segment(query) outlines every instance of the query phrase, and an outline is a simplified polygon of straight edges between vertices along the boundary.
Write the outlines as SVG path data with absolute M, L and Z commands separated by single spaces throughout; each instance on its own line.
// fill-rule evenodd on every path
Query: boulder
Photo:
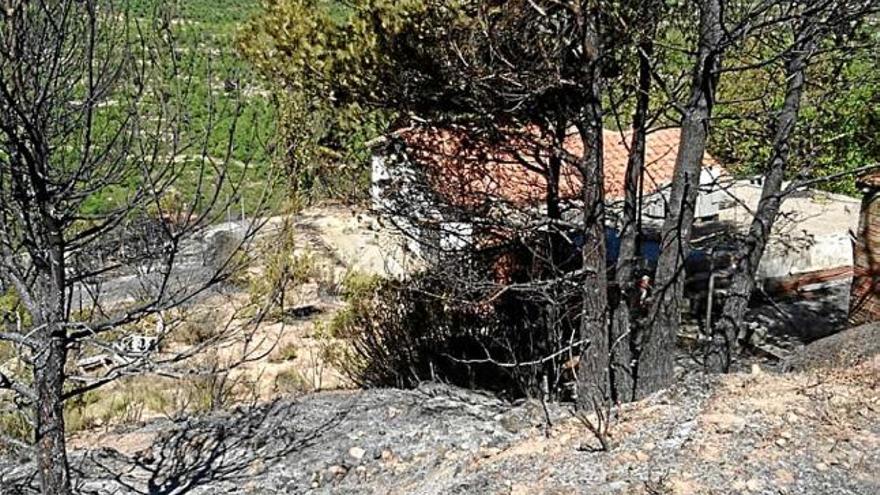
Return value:
M 876 355 L 880 354 L 880 323 L 872 323 L 847 329 L 827 337 L 815 341 L 809 344 L 786 361 L 783 367 L 785 371 L 804 371 L 825 368 L 844 368 L 854 366 L 864 362 Z

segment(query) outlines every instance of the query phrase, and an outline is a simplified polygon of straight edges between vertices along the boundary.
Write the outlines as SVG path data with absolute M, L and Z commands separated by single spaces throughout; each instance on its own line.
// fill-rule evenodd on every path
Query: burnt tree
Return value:
M 738 341 L 749 302 L 756 285 L 755 277 L 776 220 L 785 197 L 797 188 L 798 181 L 793 182 L 793 187 L 783 188 L 783 181 L 793 174 L 790 165 L 791 143 L 795 135 L 798 117 L 806 88 L 808 71 L 816 58 L 824 51 L 824 56 L 837 56 L 856 50 L 849 41 L 855 30 L 869 16 L 877 11 L 878 3 L 872 0 L 855 2 L 828 0 L 803 6 L 793 12 L 794 21 L 780 33 L 772 33 L 780 46 L 787 46 L 780 55 L 774 54 L 769 61 L 760 63 L 771 65 L 779 59 L 783 65 L 784 88 L 782 101 L 770 123 L 773 134 L 770 154 L 763 172 L 764 180 L 761 196 L 745 238 L 740 240 L 733 258 L 735 264 L 728 296 L 724 301 L 721 317 L 711 332 L 710 339 L 706 349 L 705 366 L 712 371 L 728 371 L 740 346 Z M 822 50 L 825 39 L 833 33 L 836 43 Z
M 668 386 L 673 378 L 673 359 L 683 297 L 684 262 L 689 253 L 696 200 L 699 192 L 702 163 L 707 143 L 710 122 L 721 61 L 723 32 L 722 19 L 722 0 L 704 0 L 699 3 L 700 14 L 699 43 L 690 88 L 691 94 L 682 111 L 681 138 L 673 180 L 668 200 L 667 217 L 662 228 L 661 251 L 654 280 L 655 299 L 646 327 L 639 336 L 636 378 L 636 396 L 640 397 Z
M 656 64 L 654 57 L 654 40 L 657 29 L 657 22 L 663 5 L 647 2 L 639 6 L 636 17 L 645 28 L 634 36 L 637 65 L 635 92 L 635 105 L 632 117 L 632 132 L 624 184 L 624 201 L 621 214 L 619 255 L 615 268 L 614 289 L 616 293 L 609 299 L 613 301 L 610 337 L 612 394 L 616 402 L 627 402 L 633 399 L 635 379 L 634 358 L 638 329 L 631 304 L 635 296 L 636 270 L 640 257 L 642 195 L 645 166 L 646 141 L 651 113 L 650 109 L 653 71 Z
M 20 365 L 14 370 L 0 369 L 0 393 L 10 393 L 32 429 L 32 451 L 42 494 L 70 494 L 74 488 L 66 454 L 64 402 L 136 373 L 176 372 L 178 363 L 204 349 L 198 345 L 181 352 L 161 351 L 164 341 L 175 327 L 174 310 L 207 295 L 241 265 L 233 255 L 253 236 L 260 223 L 241 223 L 240 235 L 212 263 L 191 265 L 187 253 L 205 234 L 208 227 L 224 217 L 229 203 L 237 200 L 242 179 L 230 176 L 234 135 L 242 113 L 240 99 L 231 94 L 225 105 L 211 92 L 206 109 L 194 109 L 197 78 L 220 75 L 208 61 L 203 74 L 195 75 L 199 53 L 181 54 L 170 11 L 160 8 L 150 21 L 132 15 L 125 2 L 66 0 L 39 2 L 6 0 L 0 15 L 0 287 L 10 288 L 18 303 L 16 324 L 0 323 L 0 344 L 11 346 Z M 112 364 L 101 374 L 78 373 L 74 358 L 86 351 L 106 353 Z M 149 322 L 150 345 L 127 346 L 123 338 L 135 332 L 132 326 Z M 211 138 L 224 111 L 229 123 L 217 156 L 211 156 Z M 206 110 L 211 116 L 202 123 L 191 113 Z M 110 287 L 117 280 L 128 280 L 126 288 Z M 204 345 L 222 342 L 219 334 Z M 168 201 L 180 193 L 182 201 Z
M 608 298 L 606 266 L 604 176 L 603 159 L 603 127 L 601 101 L 602 76 L 600 62 L 602 41 L 599 23 L 600 7 L 588 1 L 582 7 L 582 49 L 584 56 L 582 107 L 575 122 L 584 150 L 583 155 L 578 161 L 581 183 L 583 244 L 582 251 L 583 287 L 583 312 L 581 316 L 581 339 L 586 344 L 580 356 L 578 404 L 582 407 L 592 409 L 608 402 L 611 398 L 610 365 L 610 346 L 608 330 Z

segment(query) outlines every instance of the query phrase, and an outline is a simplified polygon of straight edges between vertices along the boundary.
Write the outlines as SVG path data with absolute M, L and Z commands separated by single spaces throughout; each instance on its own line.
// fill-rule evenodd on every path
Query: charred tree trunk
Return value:
M 701 168 L 706 146 L 720 63 L 722 35 L 722 6 L 720 0 L 705 0 L 701 2 L 699 47 L 692 82 L 690 99 L 684 109 L 679 149 L 661 237 L 661 252 L 653 285 L 652 307 L 638 346 L 636 396 L 641 397 L 670 385 L 673 379 L 674 353 L 683 297 L 685 260 L 688 256 L 696 203 L 699 191 Z
M 549 220 L 548 231 L 548 250 L 549 254 L 548 259 L 551 265 L 551 270 L 558 272 L 562 269 L 561 265 L 566 261 L 567 243 L 564 235 L 560 230 L 559 222 L 562 218 L 560 191 L 560 181 L 563 164 L 564 145 L 567 132 L 565 119 L 561 119 L 555 123 L 553 131 L 553 148 L 552 153 L 547 163 L 547 185 L 545 202 L 547 219 Z
M 613 399 L 617 402 L 627 402 L 633 400 L 635 378 L 633 374 L 633 341 L 634 325 L 631 304 L 634 287 L 635 266 L 638 259 L 640 228 L 639 217 L 641 208 L 639 194 L 644 171 L 647 125 L 650 99 L 651 77 L 651 58 L 653 51 L 653 42 L 647 41 L 639 44 L 639 76 L 636 105 L 633 119 L 632 138 L 625 179 L 625 195 L 620 236 L 619 258 L 617 262 L 615 280 L 618 295 L 615 299 L 611 321 L 611 378 Z
M 540 275 L 550 278 L 563 274 L 572 257 L 571 245 L 564 231 L 560 221 L 562 217 L 560 182 L 563 164 L 564 145 L 567 132 L 565 119 L 559 119 L 554 125 L 551 133 L 552 145 L 551 155 L 547 161 L 546 174 L 547 185 L 545 202 L 547 223 L 546 248 L 542 262 L 545 266 L 541 269 L 547 273 Z M 543 334 L 545 351 L 548 355 L 557 351 L 567 340 L 565 327 L 560 320 L 560 300 L 552 298 L 545 304 L 548 326 Z M 556 360 L 552 360 L 544 365 L 544 376 L 555 381 L 559 379 L 559 374 L 562 364 Z
M 566 132 L 564 121 L 563 123 L 557 123 L 554 129 L 553 144 L 554 148 L 553 152 L 548 161 L 547 176 L 546 206 L 548 219 L 553 221 L 561 219 L 560 198 L 560 177 L 563 159 L 561 155 L 564 149 L 564 144 Z M 553 226 L 553 231 L 555 231 L 557 226 Z
M 786 62 L 785 75 L 787 80 L 784 100 L 777 116 L 772 151 L 765 174 L 765 180 L 760 199 L 747 236 L 740 245 L 735 256 L 736 268 L 732 278 L 728 297 L 724 303 L 722 314 L 712 333 L 705 357 L 706 367 L 712 371 L 728 371 L 738 346 L 737 340 L 742 322 L 755 286 L 755 276 L 783 200 L 782 185 L 789 161 L 790 143 L 800 109 L 809 59 L 814 51 L 816 42 L 812 34 L 806 33 L 796 42 Z
M 35 181 L 44 227 L 43 241 L 47 247 L 44 259 L 35 261 L 35 269 L 43 274 L 39 277 L 41 310 L 37 327 L 40 346 L 34 353 L 34 386 L 36 394 L 35 415 L 35 444 L 37 456 L 37 465 L 42 494 L 71 494 L 71 484 L 66 449 L 64 413 L 64 373 L 67 353 L 66 318 L 66 281 L 65 250 L 63 236 L 59 223 L 51 217 L 45 185 L 40 179 Z
M 582 209 L 583 233 L 582 266 L 584 271 L 583 294 L 583 309 L 581 317 L 581 339 L 585 342 L 578 371 L 578 406 L 591 409 L 608 402 L 610 395 L 610 370 L 605 233 L 603 145 L 602 139 L 601 78 L 598 60 L 598 36 L 595 13 L 585 13 L 586 23 L 584 46 L 588 67 L 584 88 L 583 103 L 576 125 L 584 146 L 584 153 L 578 164 L 582 180 Z
M 41 490 L 42 494 L 67 494 L 72 493 L 66 452 L 65 429 L 63 409 L 64 364 L 66 360 L 66 344 L 63 335 L 63 326 L 57 321 L 46 327 L 49 338 L 47 345 L 35 356 L 35 387 L 37 396 L 35 430 L 37 461 Z
M 583 205 L 583 244 L 582 252 L 584 273 L 583 304 L 581 327 L 581 337 L 586 346 L 581 355 L 579 370 L 579 390 L 578 395 L 581 405 L 592 407 L 596 403 L 604 403 L 609 397 L 609 340 L 607 320 L 607 285 L 604 222 L 603 166 L 601 152 L 597 152 L 602 146 L 601 119 L 597 102 L 590 111 L 597 122 L 589 123 L 588 131 L 581 133 L 586 147 L 581 170 L 584 180 L 582 195 Z

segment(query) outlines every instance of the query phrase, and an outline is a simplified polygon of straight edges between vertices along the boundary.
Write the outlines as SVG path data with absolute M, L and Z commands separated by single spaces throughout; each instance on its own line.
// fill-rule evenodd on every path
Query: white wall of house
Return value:
M 701 172 L 700 183 L 700 191 L 695 209 L 695 217 L 699 219 L 714 217 L 718 215 L 722 204 L 726 198 L 723 188 L 722 182 L 723 178 L 721 171 L 714 168 L 703 168 Z
M 392 223 L 405 238 L 405 245 L 410 252 L 425 260 L 433 258 L 442 253 L 449 254 L 464 250 L 473 244 L 473 227 L 471 223 L 447 220 L 416 185 L 418 173 L 404 162 L 397 159 L 392 167 L 389 163 L 389 157 L 385 155 L 374 155 L 371 164 L 371 199 L 374 212 Z M 413 220 L 430 225 L 430 227 L 417 225 Z

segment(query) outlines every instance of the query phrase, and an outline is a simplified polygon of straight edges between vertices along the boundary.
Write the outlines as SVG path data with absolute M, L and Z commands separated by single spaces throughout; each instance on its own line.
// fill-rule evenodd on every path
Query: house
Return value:
M 528 130 L 500 138 L 484 138 L 457 128 L 436 128 L 420 127 L 402 132 L 373 157 L 371 194 L 374 209 L 404 232 L 410 250 L 426 258 L 437 252 L 453 252 L 464 249 L 475 242 L 475 226 L 492 224 L 491 218 L 503 218 L 505 222 L 515 222 L 518 216 L 546 216 L 552 148 Z M 645 222 L 659 222 L 665 217 L 668 187 L 672 180 L 680 139 L 680 128 L 649 131 L 646 143 L 646 164 L 642 190 L 642 216 Z M 609 213 L 609 231 L 613 233 L 616 223 L 615 218 L 625 194 L 624 187 L 631 132 L 605 130 L 603 135 L 604 157 L 604 191 Z M 707 153 L 701 178 L 702 186 L 696 209 L 697 218 L 715 218 L 725 197 L 718 180 L 727 175 L 720 165 Z M 563 160 L 558 175 L 558 199 L 565 219 L 572 220 L 579 216 L 580 176 L 573 163 Z M 564 141 L 564 151 L 574 158 L 583 155 L 583 145 L 577 132 L 569 132 Z

